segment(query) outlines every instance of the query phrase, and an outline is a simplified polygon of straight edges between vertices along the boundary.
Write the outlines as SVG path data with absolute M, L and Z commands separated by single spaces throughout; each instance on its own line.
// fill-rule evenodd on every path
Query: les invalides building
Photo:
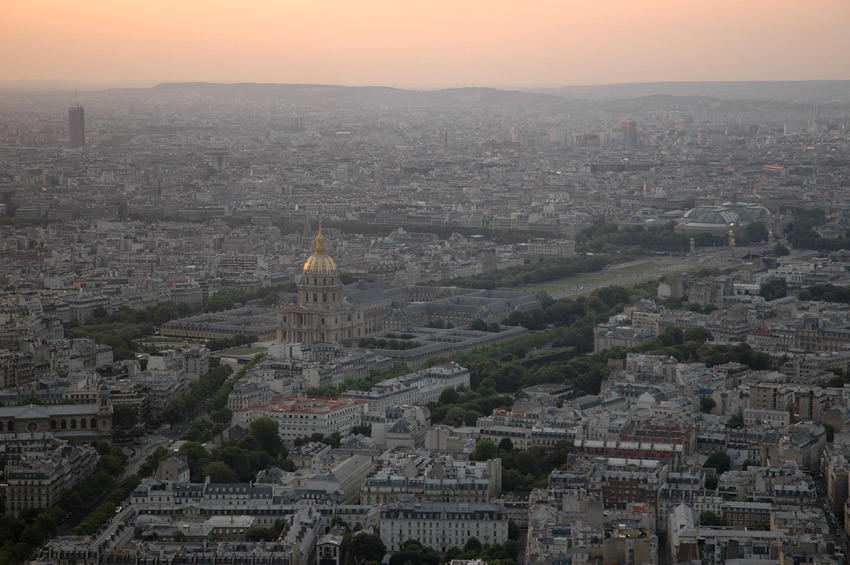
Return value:
M 298 292 L 298 304 L 284 307 L 278 312 L 278 329 L 277 342 L 282 343 L 302 343 L 306 344 L 339 342 L 344 339 L 356 339 L 363 334 L 364 323 L 362 310 L 356 309 L 343 299 L 343 286 L 340 280 L 337 265 L 333 258 L 327 253 L 325 241 L 320 224 L 314 247 L 314 252 L 304 264 Z

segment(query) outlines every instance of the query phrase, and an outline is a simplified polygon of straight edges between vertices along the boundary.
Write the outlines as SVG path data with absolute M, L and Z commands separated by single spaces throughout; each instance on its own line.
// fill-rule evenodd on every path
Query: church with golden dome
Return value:
M 298 286 L 298 304 L 282 308 L 278 314 L 278 343 L 333 343 L 348 338 L 356 338 L 363 334 L 362 312 L 356 312 L 343 300 L 343 286 L 340 280 L 336 262 L 327 252 L 325 240 L 320 223 L 315 241 L 313 254 L 308 258 L 303 267 L 301 279 Z
M 338 343 L 348 339 L 356 342 L 362 337 L 389 330 L 423 327 L 436 321 L 449 328 L 462 327 L 476 320 L 499 323 L 516 310 L 528 310 L 541 307 L 540 298 L 534 293 L 497 290 L 479 290 L 466 288 L 387 284 L 358 282 L 343 288 L 335 260 L 329 255 L 320 223 L 313 253 L 304 264 L 298 286 L 297 301 L 282 306 L 278 311 L 277 342 L 284 344 Z M 444 345 L 431 344 L 438 348 Z

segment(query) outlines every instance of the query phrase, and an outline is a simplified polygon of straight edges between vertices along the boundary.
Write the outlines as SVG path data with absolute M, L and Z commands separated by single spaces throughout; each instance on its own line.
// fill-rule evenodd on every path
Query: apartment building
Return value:
M 16 517 L 24 510 L 51 508 L 58 504 L 63 493 L 93 472 L 99 458 L 95 449 L 90 447 L 65 445 L 47 452 L 29 452 L 6 466 L 7 495 L 6 514 Z
M 338 432 L 343 436 L 348 435 L 352 428 L 360 424 L 368 403 L 362 400 L 347 398 L 329 398 L 297 395 L 277 398 L 265 405 L 238 409 L 234 412 L 234 423 L 246 427 L 259 418 L 267 417 L 278 423 L 281 437 L 285 445 L 292 447 L 296 439 L 311 436 L 317 433 L 328 435 Z
M 462 547 L 470 537 L 477 537 L 483 544 L 502 543 L 508 539 L 508 515 L 506 510 L 497 504 L 434 503 L 397 502 L 389 504 L 381 511 L 380 524 L 380 536 L 389 551 L 400 550 L 404 542 L 410 539 L 418 540 L 424 546 L 430 546 L 441 552 L 453 546 Z

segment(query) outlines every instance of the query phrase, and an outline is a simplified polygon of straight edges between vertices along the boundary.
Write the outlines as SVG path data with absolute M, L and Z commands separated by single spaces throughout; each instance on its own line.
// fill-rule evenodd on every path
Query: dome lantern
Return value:
M 313 255 L 305 262 L 303 269 L 303 273 L 309 275 L 337 275 L 337 266 L 334 260 L 327 254 L 325 240 L 322 231 L 321 222 L 320 222 L 317 236 L 316 236 Z

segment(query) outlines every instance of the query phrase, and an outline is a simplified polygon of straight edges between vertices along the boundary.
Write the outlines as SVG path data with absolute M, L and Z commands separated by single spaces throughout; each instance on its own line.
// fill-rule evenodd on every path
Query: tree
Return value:
M 664 333 L 669 335 L 672 337 L 674 345 L 681 345 L 684 341 L 684 333 L 682 329 L 674 326 L 671 326 L 666 329 Z
M 777 243 L 773 248 L 773 252 L 774 256 L 779 257 L 786 256 L 790 254 L 789 250 L 786 246 L 781 243 Z
M 239 447 L 231 446 L 219 449 L 214 453 L 215 459 L 224 462 L 229 468 L 235 472 L 240 481 L 247 482 L 252 479 L 252 467 L 249 455 L 245 450 Z M 265 456 L 265 452 L 257 452 Z
M 513 444 L 510 438 L 504 438 L 499 442 L 498 449 L 500 451 L 505 451 L 509 452 L 513 450 Z
M 524 474 L 529 475 L 533 475 L 539 470 L 540 466 L 538 459 L 533 452 L 526 450 L 522 450 L 517 452 L 514 458 L 514 463 L 517 469 Z
M 187 441 L 180 447 L 179 454 L 185 456 L 189 465 L 190 469 L 195 469 L 202 468 L 209 460 L 209 454 L 203 446 L 196 442 Z
M 352 538 L 350 553 L 353 556 L 356 563 L 364 563 L 368 561 L 372 561 L 381 562 L 386 554 L 386 546 L 378 535 L 361 532 Z
M 477 442 L 473 452 L 470 456 L 470 459 L 477 461 L 486 461 L 490 459 L 494 459 L 499 457 L 499 452 L 495 443 L 489 440 L 482 440 Z
M 519 526 L 513 519 L 509 519 L 508 526 L 508 538 L 511 540 L 518 540 L 521 534 Z
M 745 238 L 750 243 L 758 243 L 769 240 L 769 233 L 766 227 L 761 222 L 753 222 L 748 224 L 745 230 Z
M 224 407 L 212 413 L 211 417 L 213 421 L 219 423 L 230 424 L 232 417 L 232 410 L 226 407 Z
M 826 435 L 826 441 L 830 443 L 834 441 L 835 429 L 832 425 L 828 424 L 823 424 L 825 429 Z
M 340 444 L 342 438 L 340 432 L 336 431 L 322 439 L 322 443 L 326 444 L 333 448 L 338 448 Z
M 179 398 L 172 401 L 163 412 L 162 417 L 165 421 L 171 425 L 175 425 L 182 422 L 185 417 L 185 405 L 182 398 Z
M 438 403 L 442 405 L 451 404 L 455 404 L 458 402 L 459 398 L 458 392 L 453 388 L 447 388 L 441 393 L 439 398 Z
M 700 399 L 700 412 L 708 414 L 716 407 L 716 401 L 712 398 L 708 396 L 701 396 Z
M 515 563 L 518 552 L 518 548 L 516 540 L 508 539 L 503 545 L 505 553 L 509 559 L 514 561 Z
M 474 410 L 467 410 L 464 415 L 464 423 L 468 426 L 475 426 L 479 418 L 483 417 L 480 411 Z
M 700 525 L 710 527 L 714 526 L 715 527 L 726 526 L 727 524 L 726 520 L 722 516 L 718 516 L 713 513 L 714 512 L 708 511 L 701 512 L 699 517 Z
M 417 539 L 411 538 L 407 540 L 402 544 L 402 551 L 410 551 L 421 552 L 424 548 L 421 542 Z
M 260 445 L 271 457 L 275 457 L 281 452 L 282 444 L 277 423 L 267 417 L 263 417 L 253 421 L 250 425 L 250 435 L 256 438 Z
M 465 421 L 466 410 L 461 406 L 452 406 L 448 411 L 444 419 L 444 423 L 448 425 L 453 426 L 463 425 Z
M 703 467 L 706 468 L 713 468 L 720 474 L 727 472 L 731 469 L 731 462 L 729 456 L 724 452 L 716 451 L 709 457 Z
M 713 341 L 714 338 L 712 333 L 708 329 L 698 326 L 690 327 L 684 330 L 683 335 L 684 342 L 690 342 L 694 341 L 700 343 L 704 343 L 707 341 Z
M 275 534 L 275 532 L 268 528 L 256 527 L 252 527 L 245 530 L 243 534 L 243 540 L 252 542 L 267 541 L 273 541 L 278 537 L 279 533 Z
M 770 301 L 785 297 L 787 294 L 787 283 L 785 279 L 775 279 L 761 285 L 759 295 L 765 298 L 766 301 Z
M 165 323 L 178 317 L 179 313 L 177 309 L 173 304 L 165 303 L 160 303 L 153 308 L 152 318 L 154 325 L 160 326 Z
M 137 424 L 137 418 L 135 410 L 127 406 L 119 406 L 113 406 L 113 425 L 117 428 L 125 430 L 130 430 Z
M 736 429 L 740 429 L 744 427 L 743 413 L 740 410 L 739 412 L 730 417 L 727 421 L 726 426 L 728 428 Z
M 463 547 L 464 552 L 468 552 L 473 551 L 477 553 L 481 551 L 483 546 L 481 542 L 475 537 L 470 537 L 467 541 Z
M 204 476 L 210 476 L 210 483 L 234 483 L 240 481 L 235 471 L 230 468 L 227 464 L 221 461 L 214 461 L 203 467 L 203 472 Z

